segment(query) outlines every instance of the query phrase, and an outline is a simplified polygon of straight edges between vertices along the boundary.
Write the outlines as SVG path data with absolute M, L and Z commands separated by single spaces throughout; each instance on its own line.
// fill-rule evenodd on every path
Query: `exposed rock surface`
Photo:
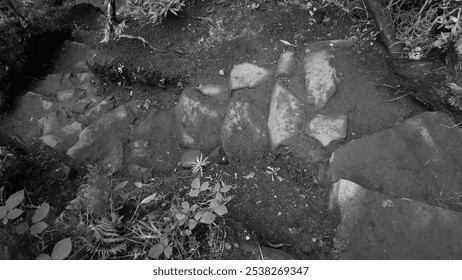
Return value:
M 462 174 L 457 167 L 462 165 L 462 149 L 458 143 L 462 143 L 462 132 L 458 129 L 454 129 L 454 124 L 446 114 L 437 112 L 426 112 L 405 121 L 392 128 L 352 141 L 334 152 L 330 160 L 329 169 L 329 182 L 333 183 L 341 179 L 347 179 L 355 182 L 366 188 L 379 190 L 393 197 L 404 197 L 436 205 L 438 202 L 455 197 L 457 193 L 462 193 Z
M 217 146 L 220 140 L 219 136 L 227 105 L 212 99 L 210 99 L 194 88 L 189 88 L 184 91 L 176 107 L 176 122 L 179 136 L 178 139 L 182 145 L 189 148 L 202 149 L 211 149 Z
M 316 139 L 324 146 L 328 145 L 333 141 L 339 140 L 345 138 L 346 134 L 347 126 L 347 116 L 343 115 L 317 115 L 311 120 L 305 130 L 306 134 Z
M 302 102 L 296 97 L 284 86 L 279 82 L 277 82 L 273 89 L 268 120 L 268 131 L 270 138 L 270 144 L 272 149 L 276 148 L 281 144 L 298 135 L 299 131 L 299 127 L 303 117 L 304 103 Z
M 306 96 L 306 102 L 314 105 L 316 110 L 324 109 L 328 101 L 336 92 L 338 88 L 339 80 L 335 68 L 332 67 L 329 62 L 332 57 L 327 50 L 322 50 L 316 52 L 310 53 L 306 56 L 304 61 Z
M 334 184 L 330 202 L 330 208 L 339 212 L 341 219 L 334 242 L 343 259 L 462 259 L 462 213 L 443 209 L 407 199 L 392 198 L 376 192 L 367 190 L 351 181 L 341 179 Z

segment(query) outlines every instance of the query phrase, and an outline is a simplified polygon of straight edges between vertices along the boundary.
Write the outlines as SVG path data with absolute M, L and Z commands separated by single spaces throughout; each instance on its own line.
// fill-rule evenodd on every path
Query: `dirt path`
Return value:
M 396 130 L 404 139 L 414 158 L 424 157 L 421 146 L 410 143 L 412 129 L 398 123 L 418 124 L 416 131 L 429 131 L 432 136 L 443 133 L 431 128 L 435 120 L 419 116 L 425 109 L 399 92 L 399 85 L 386 63 L 386 51 L 379 43 L 360 39 L 361 44 L 332 47 L 329 40 L 345 40 L 358 35 L 358 27 L 349 16 L 336 9 L 326 9 L 319 21 L 319 13 L 313 14 L 314 9 L 302 9 L 298 6 L 264 3 L 256 8 L 248 0 L 221 6 L 212 1 L 203 1 L 192 7 L 187 7 L 181 17 L 168 19 L 154 27 L 129 20 L 123 33 L 143 37 L 158 51 L 147 48 L 138 40 L 122 39 L 104 44 L 98 44 L 104 22 L 98 13 L 90 25 L 80 17 L 93 10 L 89 7 L 76 6 L 72 19 L 77 26 L 74 41 L 65 42 L 52 72 L 19 100 L 17 106 L 2 122 L 2 133 L 17 138 L 29 148 L 41 141 L 43 150 L 77 162 L 97 163 L 117 181 L 129 180 L 135 182 L 152 178 L 170 178 L 185 177 L 188 183 L 194 177 L 190 171 L 177 165 L 188 153 L 198 151 L 213 162 L 204 169 L 204 178 L 234 186 L 234 197 L 226 204 L 229 213 L 222 235 L 226 236 L 220 258 L 230 259 L 287 258 L 314 259 L 347 258 L 444 258 L 446 248 L 435 241 L 434 235 L 427 239 L 424 228 L 412 229 L 425 237 L 407 249 L 404 243 L 396 254 L 388 246 L 386 255 L 378 253 L 383 248 L 373 243 L 385 238 L 366 231 L 366 218 L 386 232 L 392 230 L 386 225 L 398 217 L 385 213 L 371 217 L 364 216 L 374 205 L 348 216 L 348 209 L 357 209 L 365 196 L 346 199 L 342 196 L 352 185 L 338 183 L 340 179 L 354 181 L 354 190 L 362 190 L 378 201 L 392 201 L 404 209 L 416 209 L 395 200 L 404 197 L 423 203 L 435 217 L 441 214 L 431 207 L 447 202 L 457 194 L 457 189 L 448 190 L 445 197 L 434 197 L 433 191 L 417 192 L 415 196 L 397 192 L 383 182 L 369 178 L 394 178 L 411 161 L 389 164 L 379 152 L 383 148 L 396 158 L 402 158 L 409 150 L 400 153 L 401 146 L 386 146 L 395 141 L 367 142 L 380 133 Z M 321 77 L 314 93 L 306 93 L 304 80 L 314 82 L 322 71 L 334 72 L 335 90 L 321 105 L 311 102 L 309 96 L 329 90 L 329 77 Z M 274 143 L 280 129 L 271 129 L 272 113 L 276 122 L 282 121 L 282 131 L 294 122 L 288 142 Z M 200 83 L 226 88 L 225 95 L 201 93 L 195 87 Z M 442 254 L 416 253 L 414 248 L 430 241 Z M 289 54 L 298 66 L 290 66 L 288 72 L 280 71 L 286 63 L 282 54 Z M 363 140 L 365 147 L 372 147 L 365 159 L 360 158 L 361 150 L 353 146 Z M 453 176 L 444 169 L 432 169 L 414 180 L 424 180 L 429 172 Z M 51 195 L 45 198 L 54 208 L 63 208 Z M 373 242 L 366 245 L 355 234 L 371 236 Z M 276 101 L 280 83 L 280 94 L 296 103 Z M 411 166 L 418 174 L 428 158 Z M 246 80 L 257 85 L 233 86 L 234 81 Z M 439 150 L 448 144 L 438 138 L 434 147 Z M 291 107 L 289 115 L 276 110 L 281 106 Z M 229 136 L 221 130 L 223 123 L 230 124 Z M 361 252 L 361 246 L 369 246 L 370 256 Z M 364 166 L 351 166 L 358 162 L 372 167 L 367 173 Z M 205 240 L 212 238 L 210 233 L 197 233 Z M 171 191 L 166 196 L 179 196 L 181 191 Z M 457 133 L 446 137 L 455 141 L 460 137 Z M 163 188 L 160 183 L 153 191 L 160 193 Z M 376 190 L 387 197 L 375 198 Z M 459 219 L 460 215 L 450 212 L 449 216 Z M 449 226 L 444 233 L 457 231 Z M 452 257 L 461 257 L 455 248 Z M 448 165 L 458 166 L 458 158 Z M 322 65 L 326 60 L 326 66 L 318 68 L 309 65 Z M 401 184 L 400 176 L 394 186 Z M 283 93 L 286 86 L 290 94 Z

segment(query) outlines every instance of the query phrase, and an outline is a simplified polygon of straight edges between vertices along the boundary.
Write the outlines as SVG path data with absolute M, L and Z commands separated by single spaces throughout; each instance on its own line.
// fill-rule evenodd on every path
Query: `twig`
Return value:
M 402 86 L 400 85 L 394 86 L 386 84 L 378 84 L 375 86 L 380 86 L 389 88 L 396 89 Z
M 462 122 L 459 123 L 451 126 L 443 125 L 445 124 L 440 124 L 441 126 L 446 128 L 451 129 L 461 125 L 462 123 Z
M 410 94 L 412 93 L 410 92 L 408 93 L 403 95 L 399 97 L 394 98 L 389 100 L 382 101 L 382 103 L 384 103 L 396 101 L 401 99 L 409 95 Z
M 163 51 L 153 47 L 152 46 L 149 42 L 142 37 L 141 36 L 137 36 L 122 34 L 121 34 L 116 37 L 121 38 L 123 38 L 139 40 L 142 42 L 144 47 L 146 47 L 146 45 L 150 48 L 158 52 L 164 53 L 167 51 Z
M 265 260 L 263 254 L 259 243 L 257 243 L 259 250 L 261 258 L 261 260 Z
M 218 28 L 212 21 L 209 17 L 205 17 L 195 16 L 196 17 L 192 17 L 199 20 L 203 20 L 208 21 L 215 29 L 219 29 Z

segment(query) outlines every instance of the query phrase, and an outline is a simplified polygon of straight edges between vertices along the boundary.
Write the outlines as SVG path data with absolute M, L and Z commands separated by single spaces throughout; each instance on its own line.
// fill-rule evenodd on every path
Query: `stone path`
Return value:
M 462 133 L 446 114 L 438 112 L 425 112 L 386 129 L 346 143 L 349 119 L 346 113 L 325 113 L 324 109 L 342 85 L 341 76 L 331 62 L 333 55 L 329 46 L 309 49 L 302 55 L 283 51 L 274 69 L 266 69 L 251 63 L 235 64 L 229 76 L 229 85 L 200 84 L 184 90 L 174 110 L 162 111 L 155 109 L 141 122 L 136 122 L 139 114 L 136 106 L 130 102 L 115 108 L 110 98 L 102 99 L 98 94 L 100 87 L 98 79 L 90 72 L 84 60 L 92 52 L 86 44 L 68 41 L 63 50 L 63 59 L 57 62 L 57 73 L 52 74 L 19 100 L 16 110 L 3 120 L 13 130 L 17 128 L 17 137 L 28 144 L 38 140 L 51 148 L 63 151 L 71 158 L 97 160 L 110 174 L 124 169 L 132 176 L 138 178 L 172 172 L 179 162 L 185 167 L 190 167 L 194 158 L 202 153 L 214 162 L 225 159 L 243 162 L 257 159 L 269 151 L 276 151 L 282 147 L 291 150 L 303 145 L 311 149 L 325 152 L 334 144 L 345 144 L 331 154 L 327 170 L 322 179 L 323 186 L 332 189 L 330 209 L 339 213 L 340 221 L 335 239 L 336 248 L 341 258 L 350 259 L 445 259 L 462 258 L 462 209 L 462 154 Z M 75 52 L 79 53 L 76 61 L 65 60 Z M 306 158 L 317 162 L 323 158 Z

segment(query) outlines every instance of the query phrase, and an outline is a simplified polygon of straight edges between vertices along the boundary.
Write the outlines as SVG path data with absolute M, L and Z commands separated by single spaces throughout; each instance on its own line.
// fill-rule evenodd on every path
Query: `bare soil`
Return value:
M 87 59 L 89 65 L 102 81 L 102 95 L 113 96 L 117 106 L 133 100 L 140 109 L 140 122 L 154 107 L 164 112 L 173 109 L 183 89 L 199 82 L 227 85 L 230 71 L 235 64 L 249 62 L 271 69 L 275 67 L 279 55 L 287 49 L 301 55 L 315 42 L 334 39 L 361 38 L 352 49 L 334 49 L 334 66 L 341 75 L 342 86 L 322 113 L 344 113 L 349 117 L 347 138 L 316 154 L 301 143 L 299 149 L 288 154 L 269 154 L 256 162 L 246 163 L 233 162 L 207 167 L 204 176 L 222 176 L 225 182 L 236 186 L 236 196 L 229 204 L 230 213 L 226 222 L 226 242 L 239 245 L 232 250 L 225 250 L 222 259 L 245 259 L 260 258 L 257 244 L 282 250 L 302 259 L 325 259 L 336 258 L 332 240 L 337 223 L 335 215 L 327 211 L 329 189 L 321 184 L 330 153 L 345 142 L 381 130 L 422 111 L 422 107 L 408 98 L 389 101 L 401 95 L 394 88 L 398 82 L 386 63 L 386 51 L 380 43 L 367 39 L 373 28 L 358 24 L 352 16 L 334 8 L 324 9 L 321 17 L 297 6 L 269 1 L 211 1 L 206 0 L 185 8 L 179 17 L 169 16 L 156 26 L 127 17 L 124 34 L 143 37 L 151 46 L 143 45 L 142 40 L 124 38 L 111 41 L 107 44 L 98 44 L 104 24 L 102 14 L 81 6 L 74 8 L 68 21 L 93 34 L 94 54 Z M 8 194 L 23 186 L 31 194 L 30 201 L 35 206 L 46 200 L 59 212 L 76 193 L 76 188 L 82 181 L 84 163 L 71 162 L 63 155 L 37 144 L 39 148 L 27 147 L 25 160 L 19 160 L 2 182 Z M 54 175 L 54 164 L 67 163 L 72 171 L 64 181 Z M 268 167 L 280 167 L 278 174 L 282 180 L 267 173 Z M 123 180 L 127 174 L 119 173 L 114 180 Z M 280 40 L 291 42 L 295 47 L 283 44 Z M 8 135 L 12 131 L 4 130 L 0 133 Z M 255 9 L 251 6 L 256 2 L 260 5 Z M 28 170 L 24 176 L 22 169 Z

